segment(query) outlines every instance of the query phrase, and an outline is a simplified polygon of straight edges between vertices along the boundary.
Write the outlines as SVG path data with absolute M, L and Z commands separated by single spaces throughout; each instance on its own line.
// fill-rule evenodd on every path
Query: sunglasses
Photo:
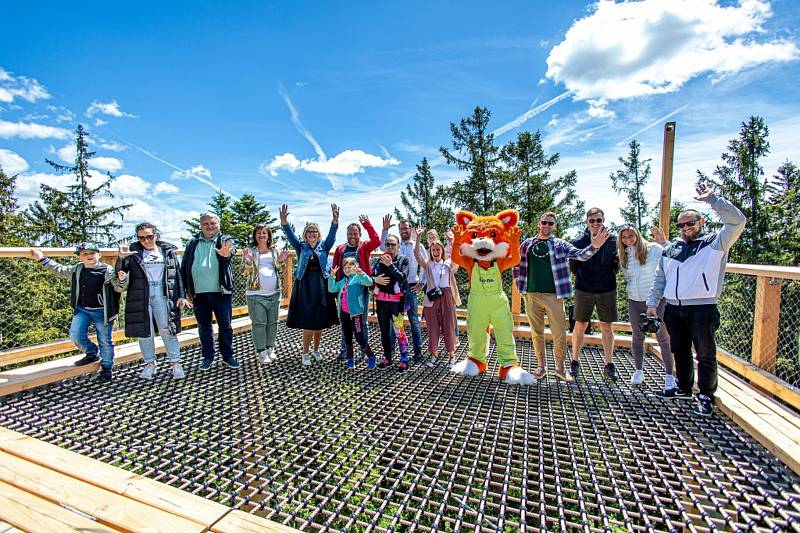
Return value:
M 150 241 L 155 239 L 155 235 L 145 235 L 143 236 L 141 235 L 137 236 L 137 237 L 139 241 Z
M 396 243 L 387 243 L 386 242 L 385 247 L 393 247 L 400 246 Z
M 544 220 L 540 220 L 539 223 L 543 225 L 554 226 L 556 223 L 553 221 Z
M 587 220 L 589 224 L 600 223 L 604 222 L 604 220 L 603 218 L 599 218 L 595 219 L 591 218 Z
M 690 227 L 694 227 L 700 219 L 696 219 L 694 220 L 681 223 L 676 223 L 677 228 L 682 229 L 686 226 Z

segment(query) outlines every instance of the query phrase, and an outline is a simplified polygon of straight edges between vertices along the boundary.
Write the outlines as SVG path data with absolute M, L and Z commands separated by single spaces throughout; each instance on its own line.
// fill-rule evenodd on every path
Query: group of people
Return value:
M 578 378 L 585 332 L 596 309 L 599 320 L 606 377 L 616 381 L 613 324 L 617 319 L 617 273 L 621 268 L 627 291 L 635 370 L 630 381 L 635 385 L 643 383 L 645 322 L 654 320 L 665 369 L 664 388 L 657 393 L 664 398 L 691 398 L 695 379 L 692 344 L 697 352 L 699 393 L 695 411 L 710 415 L 717 382 L 714 334 L 720 322 L 716 302 L 721 291 L 728 251 L 744 229 L 745 217 L 734 205 L 699 186 L 697 200 L 708 203 L 724 224 L 720 232 L 703 233 L 704 218 L 693 208 L 680 213 L 677 222 L 680 234 L 672 243 L 655 227 L 650 242 L 632 225 L 621 226 L 616 237 L 610 234 L 601 208 L 587 210 L 583 235 L 572 243 L 556 237 L 558 221 L 556 213 L 544 212 L 538 220 L 538 233 L 519 243 L 519 263 L 512 268 L 513 279 L 523 297 L 537 360 L 534 379 L 545 377 L 545 317 L 550 326 L 556 363 L 553 375 L 568 382 Z M 450 260 L 454 235 L 449 231 L 444 243 L 437 232 L 399 221 L 397 235 L 388 233 L 393 226 L 391 214 L 384 217 L 380 236 L 365 215 L 347 226 L 346 242 L 334 248 L 339 222 L 339 206 L 331 204 L 331 222 L 324 240 L 319 224 L 307 223 L 298 238 L 288 221 L 289 209 L 284 203 L 279 212 L 282 231 L 297 257 L 286 326 L 303 331 L 301 363 L 308 366 L 321 361 L 320 344 L 323 330 L 341 324 L 340 357 L 349 371 L 357 367 L 357 350 L 366 358 L 367 369 L 395 367 L 400 372 L 423 360 L 423 344 L 418 309 L 420 293 L 428 332 L 429 366 L 439 364 L 440 359 L 453 366 L 458 339 L 456 309 L 461 303 L 455 276 L 459 266 Z M 152 379 L 156 373 L 155 332 L 160 333 L 175 380 L 185 377 L 178 338 L 181 309 L 194 308 L 202 350 L 201 370 L 210 369 L 218 352 L 224 364 L 233 369 L 240 368 L 233 349 L 232 310 L 234 240 L 220 232 L 219 218 L 210 212 L 200 216 L 200 232 L 187 243 L 181 261 L 175 245 L 163 241 L 157 227 L 147 221 L 136 226 L 136 242 L 120 245 L 115 267 L 101 262 L 98 246 L 88 243 L 77 246 L 78 264 L 63 266 L 34 248 L 30 256 L 60 276 L 70 278 L 73 316 L 69 337 L 85 355 L 74 364 L 83 365 L 100 361 L 100 380 L 111 381 L 113 365 L 112 325 L 119 311 L 121 293 L 126 293 L 125 336 L 138 338 L 144 361 L 141 378 Z M 275 344 L 286 251 L 278 252 L 271 228 L 260 223 L 254 227 L 250 244 L 242 250 L 242 266 L 254 348 L 260 363 L 268 364 L 277 358 Z M 367 323 L 370 294 L 374 299 L 381 342 L 378 355 L 370 346 Z M 563 300 L 574 296 L 571 360 L 567 366 L 567 318 Z M 212 318 L 218 323 L 218 350 L 213 337 Z M 94 324 L 98 342 L 91 342 L 87 331 Z M 373 265 L 370 254 L 379 249 L 382 253 Z M 405 319 L 410 323 L 410 337 L 405 330 Z M 420 244 L 425 233 L 427 248 Z M 440 358 L 440 343 L 446 355 Z

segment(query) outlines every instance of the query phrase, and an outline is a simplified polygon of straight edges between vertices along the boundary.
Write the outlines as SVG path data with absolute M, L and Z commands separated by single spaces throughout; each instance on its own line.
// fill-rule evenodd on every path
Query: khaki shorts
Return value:
M 599 321 L 611 323 L 617 321 L 618 317 L 616 302 L 616 290 L 602 293 L 591 293 L 578 290 L 575 290 L 574 301 L 575 299 L 574 318 L 576 322 L 590 322 L 593 311 L 596 307 Z

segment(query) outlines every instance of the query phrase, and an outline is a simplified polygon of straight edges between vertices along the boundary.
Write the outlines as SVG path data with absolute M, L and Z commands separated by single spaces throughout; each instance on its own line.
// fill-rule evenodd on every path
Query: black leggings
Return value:
M 397 338 L 401 353 L 401 360 L 407 359 L 408 349 L 408 341 L 404 328 L 398 328 L 394 322 L 397 320 L 402 324 L 402 319 L 404 312 L 402 300 L 397 302 L 391 301 L 377 300 L 377 316 L 380 329 L 382 346 L 385 358 L 391 361 L 393 346 L 390 331 L 394 329 L 395 334 Z
M 340 313 L 340 319 L 343 339 L 344 339 L 347 356 L 348 360 L 354 357 L 353 337 L 355 336 L 356 341 L 368 356 L 374 355 L 368 343 L 368 332 L 362 328 L 361 319 L 360 315 L 352 315 L 342 310 Z

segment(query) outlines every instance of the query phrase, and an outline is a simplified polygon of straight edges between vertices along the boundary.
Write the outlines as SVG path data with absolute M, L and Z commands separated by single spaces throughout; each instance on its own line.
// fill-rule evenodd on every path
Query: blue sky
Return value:
M 653 177 L 648 193 L 654 202 L 658 194 L 663 117 L 678 121 L 674 197 L 689 200 L 696 168 L 711 173 L 727 143 L 751 113 L 764 116 L 771 131 L 772 153 L 765 165 L 769 175 L 784 160 L 800 161 L 800 48 L 800 4 L 790 1 L 645 0 L 623 4 L 610 2 L 505 2 L 488 9 L 485 3 L 389 2 L 236 2 L 225 7 L 213 2 L 140 2 L 128 5 L 108 3 L 15 2 L 4 6 L 5 27 L 0 39 L 0 165 L 19 174 L 19 194 L 23 204 L 37 196 L 39 183 L 64 184 L 67 179 L 53 174 L 43 159 L 70 160 L 71 132 L 79 122 L 88 125 L 97 155 L 94 168 L 115 173 L 117 201 L 134 203 L 125 226 L 146 219 L 159 223 L 173 240 L 182 233 L 183 219 L 200 213 L 217 187 L 235 196 L 252 192 L 276 214 L 279 203 L 288 202 L 295 223 L 328 220 L 331 201 L 341 204 L 345 223 L 363 212 L 375 220 L 399 202 L 399 193 L 423 156 L 437 162 L 439 145 L 449 146 L 449 123 L 469 115 L 476 104 L 490 108 L 498 145 L 524 130 L 541 130 L 548 151 L 562 154 L 557 172 L 578 170 L 580 196 L 589 204 L 599 204 L 616 221 L 621 200 L 611 189 L 608 177 L 633 136 L 642 143 L 644 156 L 653 158 Z M 439 163 L 432 171 L 444 184 L 461 176 L 454 168 Z

